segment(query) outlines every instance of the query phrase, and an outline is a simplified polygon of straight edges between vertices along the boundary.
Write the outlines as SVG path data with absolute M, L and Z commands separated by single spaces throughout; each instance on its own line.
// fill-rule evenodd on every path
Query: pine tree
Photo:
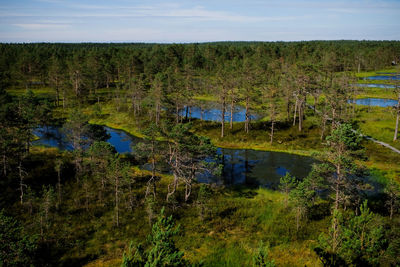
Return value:
M 0 212 L 0 266 L 32 266 L 34 262 L 34 255 L 37 248 L 37 235 L 29 235 L 25 234 L 23 228 L 16 220 L 11 217 L 6 216 L 2 210 Z
M 296 187 L 296 178 L 293 176 L 288 172 L 287 171 L 286 175 L 280 178 L 280 183 L 279 187 L 281 191 L 285 194 L 285 198 L 284 202 L 285 204 L 285 208 L 287 207 L 288 203 L 289 194 L 292 189 Z
M 392 178 L 390 178 L 384 189 L 385 194 L 386 192 L 387 198 L 386 203 L 385 203 L 389 211 L 389 214 L 391 221 L 395 212 L 399 209 L 400 205 L 400 187 L 398 183 Z
M 253 266 L 256 267 L 274 267 L 276 266 L 274 260 L 271 260 L 269 254 L 269 245 L 265 246 L 264 245 L 262 241 L 261 241 L 259 245 L 259 247 L 256 253 L 253 257 Z
M 343 228 L 342 237 L 343 242 L 339 252 L 348 263 L 352 263 L 361 266 L 368 264 L 377 265 L 380 257 L 383 253 L 383 247 L 386 241 L 384 239 L 384 231 L 382 226 L 380 225 L 375 216 L 369 209 L 367 205 L 367 201 L 366 199 L 360 208 L 360 215 L 352 217 Z
M 306 215 L 308 210 L 312 203 L 313 191 L 308 189 L 307 186 L 306 182 L 303 181 L 298 183 L 296 187 L 290 191 L 290 199 L 293 204 L 295 210 L 296 226 L 296 231 L 298 231 L 299 230 L 302 218 Z
M 331 228 L 329 235 L 321 234 L 319 238 L 319 243 L 315 251 L 320 257 L 325 266 L 341 266 L 346 265 L 363 266 L 378 265 L 380 259 L 384 252 L 386 241 L 384 238 L 384 230 L 377 216 L 370 211 L 367 205 L 367 200 L 360 207 L 360 216 L 352 215 L 346 221 L 341 211 L 334 210 L 332 226 L 336 226 L 336 228 Z
M 169 266 L 188 266 L 183 258 L 184 253 L 180 251 L 175 245 L 173 238 L 175 236 L 179 233 L 179 225 L 177 228 L 171 216 L 167 217 L 164 213 L 166 211 L 162 208 L 161 212 L 153 226 L 150 234 L 147 239 L 150 244 L 150 250 L 145 252 L 140 245 L 136 246 L 134 253 L 132 242 L 126 255 L 124 252 L 122 267 L 144 266 L 148 267 Z

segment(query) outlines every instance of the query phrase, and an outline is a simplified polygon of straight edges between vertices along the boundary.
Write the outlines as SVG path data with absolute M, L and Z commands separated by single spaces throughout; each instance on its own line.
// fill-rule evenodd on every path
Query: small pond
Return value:
M 208 102 L 199 102 L 190 107 L 186 107 L 180 111 L 180 116 L 186 116 L 187 112 L 188 117 L 198 119 L 209 121 L 221 121 L 222 115 L 221 108 L 221 104 L 214 102 L 206 101 Z M 235 105 L 233 111 L 233 122 L 244 122 L 246 118 L 245 116 L 246 112 L 246 108 L 239 105 Z M 225 110 L 225 121 L 228 122 L 230 121 L 230 107 L 228 104 Z M 257 120 L 260 116 L 254 114 L 250 115 L 251 120 Z
M 49 126 L 47 127 L 41 127 L 34 130 L 33 133 L 40 138 L 32 143 L 35 145 L 41 145 L 51 147 L 56 147 L 62 150 L 73 150 L 72 145 L 66 141 L 65 135 L 64 135 L 59 127 Z M 128 134 L 124 131 L 107 127 L 104 127 L 110 136 L 110 138 L 106 141 L 113 145 L 118 153 L 123 153 L 132 152 L 131 145 L 137 144 L 141 139 L 134 136 Z
M 311 169 L 311 164 L 316 162 L 313 158 L 285 153 L 279 152 L 250 150 L 248 149 L 232 149 L 218 148 L 217 152 L 221 157 L 221 162 L 223 165 L 223 173 L 222 177 L 214 177 L 210 175 L 200 175 L 198 178 L 199 182 L 223 184 L 227 185 L 240 184 L 255 186 L 263 186 L 271 188 L 276 188 L 279 183 L 279 179 L 288 172 L 299 178 L 303 178 L 308 174 Z M 34 134 L 40 138 L 32 144 L 54 147 L 64 150 L 72 150 L 72 146 L 67 142 L 59 128 L 55 127 L 43 127 L 35 130 Z M 132 152 L 131 146 L 137 144 L 141 139 L 130 135 L 123 131 L 105 127 L 107 131 L 111 136 L 107 141 L 116 148 L 117 152 L 121 153 Z
M 387 107 L 396 106 L 398 102 L 397 100 L 388 99 L 374 98 L 363 98 L 361 99 L 351 100 L 347 101 L 350 103 L 354 103 L 358 105 L 372 106 Z
M 277 189 L 280 178 L 288 172 L 299 178 L 303 178 L 307 176 L 311 169 L 311 165 L 317 161 L 310 157 L 295 155 L 281 152 L 261 151 L 246 149 L 231 149 L 219 148 L 217 153 L 221 156 L 223 163 L 223 173 L 222 178 L 218 177 L 199 177 L 200 182 L 223 184 L 227 185 L 240 184 L 268 187 L 269 188 Z
M 370 76 L 362 78 L 362 79 L 367 80 L 400 80 L 400 75 L 377 75 L 375 76 Z
M 391 89 L 394 88 L 394 85 L 384 84 L 356 84 L 356 86 L 360 87 L 377 88 Z

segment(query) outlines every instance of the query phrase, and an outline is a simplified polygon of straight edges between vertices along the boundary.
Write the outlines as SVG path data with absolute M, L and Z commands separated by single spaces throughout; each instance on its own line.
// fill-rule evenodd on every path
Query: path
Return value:
M 400 154 L 400 150 L 382 141 L 380 141 L 369 136 L 363 134 L 353 129 L 352 131 L 361 134 L 359 135 L 366 139 L 381 145 L 385 147 L 390 149 L 396 153 Z M 306 104 L 309 109 L 315 110 L 316 113 L 321 114 L 321 112 L 313 108 L 315 107 L 309 104 Z M 328 120 L 333 120 L 330 118 L 328 118 Z

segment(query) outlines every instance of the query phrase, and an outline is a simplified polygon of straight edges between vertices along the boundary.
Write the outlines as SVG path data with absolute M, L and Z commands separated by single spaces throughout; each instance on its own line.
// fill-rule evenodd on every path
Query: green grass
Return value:
M 356 72 L 356 77 L 362 78 L 365 77 L 379 75 L 385 75 L 380 73 L 381 72 L 398 72 L 398 69 L 394 67 L 389 67 L 391 68 L 388 68 L 376 71 L 368 71 L 357 73 Z
M 195 101 L 196 100 L 205 101 L 214 101 L 212 102 L 218 101 L 218 98 L 216 96 L 212 95 L 196 95 L 198 96 L 194 96 Z
M 139 137 L 143 137 L 141 126 L 133 116 L 127 112 L 117 112 L 115 106 L 111 104 L 102 104 L 102 115 L 99 117 L 94 117 L 92 107 L 87 108 L 84 110 L 87 114 L 91 116 L 90 123 L 94 124 L 105 125 L 110 127 L 116 129 L 124 130 L 132 135 Z
M 55 98 L 56 96 L 55 90 L 49 87 L 35 87 L 29 89 L 36 95 L 40 97 L 46 97 Z M 9 88 L 6 90 L 9 94 L 13 95 L 18 96 L 26 94 L 26 89 L 24 88 L 19 88 L 13 87 L 15 88 Z
M 396 118 L 394 110 L 392 107 L 383 108 L 381 107 L 376 107 L 358 106 L 355 121 L 359 127 L 362 133 L 363 133 L 381 141 L 388 143 L 396 148 L 400 149 L 400 141 L 393 142 L 393 138 L 395 126 L 395 120 Z
M 183 187 L 179 187 L 175 197 L 181 202 L 175 210 L 165 200 L 167 186 L 173 177 L 167 175 L 160 175 L 161 179 L 158 183 L 156 213 L 165 205 L 167 214 L 172 214 L 181 231 L 175 239 L 177 247 L 185 253 L 185 258 L 194 263 L 202 262 L 204 266 L 249 266 L 252 262 L 252 258 L 261 240 L 271 246 L 270 256 L 280 265 L 289 266 L 322 266 L 312 248 L 319 233 L 326 230 L 329 225 L 329 212 L 324 214 L 318 219 L 304 219 L 298 233 L 295 229 L 295 218 L 291 207 L 284 208 L 284 197 L 282 193 L 265 189 L 256 189 L 239 187 L 223 188 L 214 188 L 211 196 L 206 204 L 206 212 L 203 218 L 199 215 L 199 210 L 196 203 L 198 184 L 194 185 L 192 194 L 188 203 L 183 202 Z M 125 206 L 126 193 L 121 195 L 121 224 L 118 229 L 114 224 L 113 195 L 111 191 L 104 195 L 105 207 L 92 194 L 89 204 L 89 211 L 86 212 L 84 191 L 81 183 L 76 183 L 74 178 L 70 176 L 66 165 L 62 175 L 63 185 L 63 202 L 59 209 L 52 209 L 49 218 L 49 227 L 44 230 L 45 238 L 63 240 L 52 249 L 58 251 L 61 262 L 66 265 L 81 265 L 89 262 L 88 266 L 120 266 L 122 254 L 131 241 L 144 243 L 150 231 L 150 225 L 143 201 L 146 183 L 149 173 L 136 167 L 132 168 L 132 174 L 135 180 L 133 195 L 138 199 L 132 211 Z M 42 183 L 42 179 L 49 179 L 57 177 L 53 167 L 55 158 L 60 157 L 68 158 L 68 152 L 62 153 L 53 148 L 34 147 L 27 165 L 31 174 L 26 180 L 27 184 Z M 38 224 L 38 214 L 25 213 L 19 215 L 29 226 L 31 232 L 39 231 Z M 316 204 L 325 207 L 329 203 L 321 201 Z M 100 181 L 90 180 L 91 187 Z M 47 174 L 40 177 L 39 173 Z M 39 182 L 31 179 L 41 179 Z
M 380 98 L 393 99 L 397 99 L 396 95 L 393 90 L 393 89 L 373 88 L 365 88 L 359 92 L 356 96 L 355 98 L 357 99 L 364 98 Z
M 269 124 L 265 122 L 252 122 L 250 131 L 247 135 L 244 131 L 244 122 L 238 122 L 233 124 L 233 130 L 229 129 L 229 123 L 225 123 L 225 138 L 220 138 L 220 122 L 193 121 L 194 127 L 194 131 L 199 134 L 209 137 L 215 145 L 223 148 L 265 150 L 311 156 L 315 153 L 324 149 L 324 145 L 320 138 L 320 129 L 316 126 L 318 123 L 318 119 L 312 115 L 312 111 L 308 110 L 307 115 L 302 132 L 298 132 L 297 125 L 293 127 L 291 124 L 277 124 L 273 144 L 270 144 L 269 130 L 270 132 Z M 370 107 L 370 112 L 367 112 L 369 108 L 357 106 L 357 114 L 355 122 L 363 133 L 388 143 L 400 149 L 400 142 L 392 142 L 394 127 L 394 114 L 388 111 L 390 108 Z M 98 118 L 93 117 L 93 111 L 92 107 L 85 108 L 85 112 L 93 118 L 89 122 L 105 125 L 114 128 L 124 130 L 131 134 L 139 137 L 143 137 L 142 130 L 144 127 L 142 121 L 135 119 L 133 115 L 126 111 L 122 111 L 117 112 L 114 103 L 103 104 L 102 115 Z M 381 146 L 366 142 L 367 152 L 370 156 L 366 164 L 371 167 L 386 170 L 393 168 L 398 169 L 393 163 L 399 160 L 399 155 Z M 379 156 L 386 151 L 385 157 Z

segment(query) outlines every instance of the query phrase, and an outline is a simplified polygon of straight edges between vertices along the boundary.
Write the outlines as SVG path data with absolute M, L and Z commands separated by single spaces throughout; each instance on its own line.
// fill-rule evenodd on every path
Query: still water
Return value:
M 221 121 L 222 117 L 221 104 L 214 102 L 209 101 L 205 102 L 198 101 L 195 105 L 185 108 L 180 112 L 180 116 L 187 116 L 191 118 L 200 119 L 208 121 Z M 235 105 L 233 111 L 233 122 L 244 122 L 246 118 L 245 116 L 246 112 L 245 108 L 239 105 Z M 225 118 L 224 118 L 226 122 L 230 121 L 230 107 L 228 104 L 225 110 Z M 255 120 L 260 117 L 256 114 L 251 114 L 250 116 L 251 120 Z
M 311 169 L 311 164 L 316 162 L 313 158 L 285 153 L 280 152 L 249 150 L 251 149 L 232 149 L 218 148 L 217 152 L 221 159 L 221 163 L 223 166 L 222 177 L 217 177 L 210 175 L 200 175 L 198 178 L 199 182 L 223 184 L 228 185 L 241 184 L 253 186 L 260 186 L 272 188 L 276 188 L 279 183 L 279 179 L 288 172 L 299 178 L 303 178 L 308 174 Z M 35 129 L 34 134 L 40 138 L 32 144 L 54 147 L 64 150 L 73 150 L 72 146 L 66 140 L 60 128 L 54 127 L 43 127 Z M 132 152 L 132 147 L 142 140 L 123 131 L 105 127 L 107 133 L 111 136 L 107 141 L 116 148 L 117 152 L 122 153 Z
M 362 78 L 365 80 L 400 80 L 400 75 L 375 75 L 377 76 L 372 76 Z
M 398 102 L 397 100 L 390 99 L 372 98 L 361 98 L 363 99 L 349 100 L 349 103 L 354 103 L 354 101 L 357 105 L 376 106 L 383 107 L 387 107 L 396 106 Z
M 384 84 L 356 84 L 356 86 L 361 87 L 374 88 L 378 88 L 391 89 L 395 88 L 394 85 Z

